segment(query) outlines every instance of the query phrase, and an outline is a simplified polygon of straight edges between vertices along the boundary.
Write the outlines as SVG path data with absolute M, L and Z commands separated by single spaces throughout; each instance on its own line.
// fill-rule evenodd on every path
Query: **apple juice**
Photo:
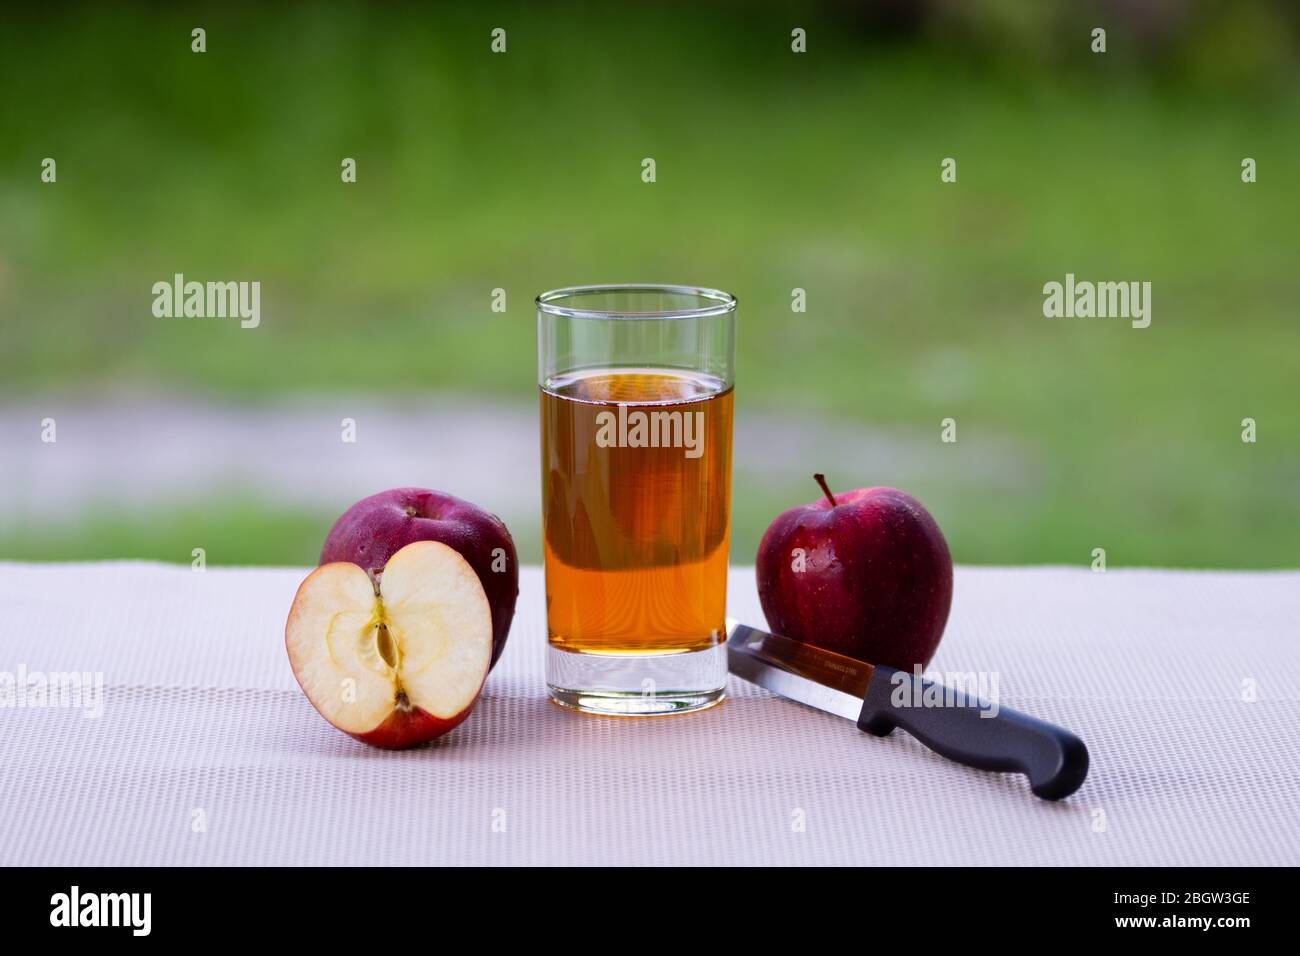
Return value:
M 704 650 L 723 640 L 728 552 L 733 390 L 721 380 L 692 370 L 609 368 L 572 372 L 549 381 L 541 390 L 544 551 L 549 640 L 553 647 L 569 651 L 608 654 L 644 654 Z

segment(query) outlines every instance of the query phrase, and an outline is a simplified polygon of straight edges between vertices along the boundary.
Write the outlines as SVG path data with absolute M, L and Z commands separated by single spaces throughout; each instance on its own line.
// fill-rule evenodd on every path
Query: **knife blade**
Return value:
M 897 727 L 906 730 L 933 751 L 952 760 L 978 769 L 1026 774 L 1033 794 L 1048 800 L 1060 799 L 1076 791 L 1086 778 L 1089 761 L 1086 745 L 1071 732 L 1004 707 L 991 708 L 986 702 L 895 668 L 863 662 L 816 646 L 767 632 L 728 619 L 727 659 L 731 673 L 789 699 L 853 721 L 861 731 L 884 737 Z

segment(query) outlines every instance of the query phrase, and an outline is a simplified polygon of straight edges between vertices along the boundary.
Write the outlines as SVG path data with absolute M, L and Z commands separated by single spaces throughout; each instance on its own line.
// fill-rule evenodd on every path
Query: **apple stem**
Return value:
M 823 474 L 818 473 L 813 476 L 816 482 L 818 483 L 832 507 L 837 505 L 835 498 L 830 489 Z

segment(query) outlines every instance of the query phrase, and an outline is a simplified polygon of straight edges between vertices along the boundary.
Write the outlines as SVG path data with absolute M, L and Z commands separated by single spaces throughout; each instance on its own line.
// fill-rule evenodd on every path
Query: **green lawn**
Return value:
M 1092 59 L 1028 77 L 980 69 L 923 49 L 867 46 L 809 17 L 810 53 L 789 53 L 789 19 L 770 11 L 692 13 L 678 8 L 563 14 L 521 7 L 481 15 L 348 6 L 325 18 L 299 6 L 273 17 L 240 7 L 203 14 L 209 53 L 189 53 L 190 16 L 155 7 L 11 16 L 0 49 L 0 387 L 12 393 L 138 382 L 258 399 L 297 389 L 485 391 L 531 403 L 536 369 L 531 296 L 546 287 L 594 281 L 681 281 L 721 286 L 740 295 L 738 415 L 790 410 L 938 443 L 941 418 L 959 422 L 952 469 L 907 476 L 908 488 L 933 507 L 960 562 L 1087 562 L 1092 547 L 1106 547 L 1112 564 L 1253 567 L 1300 565 L 1300 335 L 1295 304 L 1300 300 L 1300 93 L 1293 84 L 1255 94 L 1181 87 Z M 238 562 L 308 561 L 332 515 L 292 515 L 240 498 L 195 511 L 161 506 L 148 520 L 97 519 L 77 532 L 26 526 L 0 534 L 0 557 L 187 556 L 197 526 Z M 262 327 L 152 317 L 150 286 L 173 275 L 262 281 Z M 1081 278 L 1152 281 L 1153 323 L 1144 331 L 1117 320 L 1045 320 L 1041 286 L 1070 272 Z M 737 474 L 736 557 L 747 560 L 768 519 L 816 491 Z M 1021 449 L 1033 470 L 1013 483 L 980 481 L 961 462 L 992 440 Z M 839 485 L 894 483 L 887 470 L 842 477 Z M 487 51 L 493 26 L 508 28 L 508 53 Z M 958 183 L 939 183 L 940 159 L 957 158 Z M 1258 159 L 1259 183 L 1240 183 L 1242 157 Z M 58 184 L 39 183 L 39 162 L 57 158 Z M 358 183 L 338 181 L 343 156 L 357 158 Z M 1239 441 L 1244 416 L 1258 420 L 1258 443 Z M 793 287 L 807 289 L 808 313 L 790 312 Z M 489 311 L 493 288 L 507 289 L 508 312 Z M 642 158 L 657 160 L 657 183 L 640 181 Z

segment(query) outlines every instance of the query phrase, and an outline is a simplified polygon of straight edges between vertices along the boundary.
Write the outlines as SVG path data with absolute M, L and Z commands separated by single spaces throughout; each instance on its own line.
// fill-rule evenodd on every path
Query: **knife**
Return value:
M 765 632 L 728 619 L 727 651 L 730 672 L 779 695 L 856 722 L 858 729 L 883 738 L 896 727 L 904 729 L 934 752 L 962 764 L 984 770 L 1026 774 L 1033 794 L 1047 800 L 1058 800 L 1076 792 L 1086 777 L 1089 764 L 1088 749 L 1078 737 L 1066 730 L 1006 708 L 994 709 L 978 698 L 891 667 L 866 663 L 813 645 Z M 937 697 L 941 705 L 924 705 Z

